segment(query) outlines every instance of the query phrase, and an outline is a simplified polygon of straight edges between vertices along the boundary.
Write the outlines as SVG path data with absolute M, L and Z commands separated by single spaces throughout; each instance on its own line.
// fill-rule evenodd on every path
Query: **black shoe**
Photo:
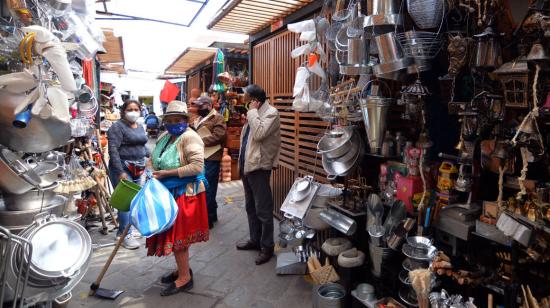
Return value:
M 237 250 L 260 250 L 260 246 L 250 241 L 244 241 L 243 242 L 239 242 L 236 246 Z
M 209 222 L 209 229 L 213 229 L 214 227 L 214 222 Z
M 268 249 L 262 248 L 259 255 L 258 256 L 255 261 L 256 265 L 261 265 L 268 262 L 272 258 L 274 253 L 272 248 L 270 249 Z
M 176 294 L 180 292 L 190 291 L 193 287 L 193 278 L 191 278 L 189 282 L 184 285 L 180 287 L 176 287 L 175 281 L 171 283 L 171 284 L 161 291 L 160 296 L 170 296 Z
M 178 277 L 178 273 L 176 272 L 172 272 L 162 277 L 161 278 L 161 283 L 166 284 L 172 283 L 172 282 L 176 281 Z M 191 268 L 190 270 L 190 275 L 192 279 L 193 277 L 193 272 Z

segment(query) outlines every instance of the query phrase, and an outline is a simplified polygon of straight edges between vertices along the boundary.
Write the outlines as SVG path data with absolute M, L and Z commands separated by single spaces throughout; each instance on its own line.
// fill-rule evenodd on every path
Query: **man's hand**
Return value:
M 256 101 L 251 101 L 249 105 L 249 109 L 251 110 L 252 109 L 258 109 L 260 105 L 260 102 Z

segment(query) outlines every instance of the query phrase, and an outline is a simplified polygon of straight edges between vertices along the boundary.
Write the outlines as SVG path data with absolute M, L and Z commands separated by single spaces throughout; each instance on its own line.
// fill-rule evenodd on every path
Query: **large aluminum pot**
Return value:
M 344 307 L 344 299 L 346 295 L 346 290 L 342 285 L 334 283 L 329 283 L 314 287 L 313 294 L 313 308 L 339 308 Z
M 14 109 L 25 101 L 26 95 L 22 94 L 18 95 L 9 93 L 0 89 L 0 129 L 2 132 L 0 135 L 0 144 L 4 145 L 15 151 L 30 153 L 41 153 L 47 151 L 66 145 L 71 138 L 71 133 L 70 124 L 53 118 L 43 119 L 38 116 L 33 116 L 28 123 L 27 127 L 23 128 L 17 128 L 13 126 L 13 121 L 15 117 Z
M 51 201 L 47 203 L 41 208 L 29 210 L 15 211 L 7 210 L 3 201 L 4 198 L 0 199 L 0 225 L 8 229 L 13 233 L 18 233 L 33 223 L 35 217 L 41 212 L 61 216 L 68 198 L 58 195 L 56 195 Z
M 2 191 L 14 194 L 21 194 L 29 191 L 35 187 L 38 187 L 41 181 L 40 177 L 25 163 L 10 150 L 0 145 L 0 188 Z M 6 135 L 3 132 L 0 136 Z
M 14 194 L 4 193 L 3 195 L 5 207 L 8 211 L 25 211 L 34 210 L 47 207 L 50 204 L 56 199 L 56 194 L 51 190 L 40 190 L 34 189 L 22 194 Z
M 48 216 L 43 219 L 38 220 L 21 233 L 25 237 L 33 244 L 33 254 L 31 262 L 31 277 L 39 279 L 54 279 L 71 278 L 78 274 L 82 269 L 83 265 L 87 262 L 92 252 L 92 244 L 91 239 L 86 229 L 77 223 L 63 218 L 58 218 L 54 216 Z
M 352 145 L 353 128 L 347 127 L 338 132 L 337 134 L 333 131 L 326 134 L 321 138 L 317 146 L 318 153 L 328 158 L 333 159 L 341 157 L 345 155 L 349 150 Z

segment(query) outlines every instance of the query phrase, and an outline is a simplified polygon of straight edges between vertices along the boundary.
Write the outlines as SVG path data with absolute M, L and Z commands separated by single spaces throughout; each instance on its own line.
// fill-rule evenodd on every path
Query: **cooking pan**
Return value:
M 351 139 L 354 131 L 352 127 L 347 127 L 334 133 L 330 132 L 324 135 L 320 140 L 317 146 L 318 153 L 328 158 L 332 159 L 341 157 L 347 153 L 352 145 Z

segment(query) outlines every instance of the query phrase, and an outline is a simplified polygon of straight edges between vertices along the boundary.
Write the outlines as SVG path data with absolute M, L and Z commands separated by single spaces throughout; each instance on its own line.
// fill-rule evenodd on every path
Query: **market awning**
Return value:
M 249 34 L 253 34 L 283 18 L 314 1 L 315 0 L 232 0 L 223 7 L 209 24 L 207 28 L 213 30 Z
M 198 48 L 190 47 L 185 50 L 175 61 L 166 68 L 165 74 L 185 74 L 200 64 L 212 59 L 217 52 L 217 48 Z
M 106 29 L 102 29 L 106 40 L 103 44 L 103 46 L 106 51 L 104 54 L 99 54 L 98 56 L 100 63 L 124 63 L 124 53 L 122 39 L 121 37 L 116 37 L 114 34 L 113 29 L 109 29 L 105 28 Z

